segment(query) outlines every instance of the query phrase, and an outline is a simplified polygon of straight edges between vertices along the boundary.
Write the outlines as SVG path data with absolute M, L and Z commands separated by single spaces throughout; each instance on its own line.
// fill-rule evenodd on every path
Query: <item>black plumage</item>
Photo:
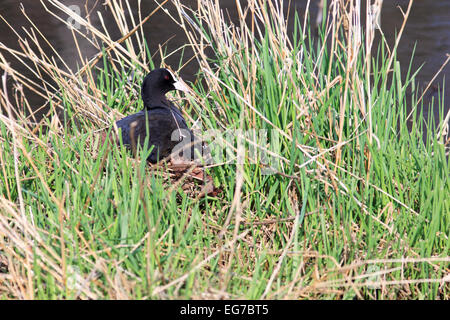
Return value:
M 126 117 L 116 122 L 116 124 L 121 134 L 123 144 L 135 151 L 138 145 L 144 148 L 145 140 L 148 136 L 148 147 L 154 146 L 147 160 L 153 164 L 171 155 L 172 152 L 176 153 L 176 157 L 185 161 L 194 161 L 200 153 L 202 156 L 209 152 L 207 146 L 197 139 L 187 125 L 179 109 L 172 104 L 165 96 L 168 91 L 177 90 L 187 91 L 187 87 L 181 82 L 176 80 L 173 74 L 168 70 L 164 68 L 152 70 L 144 79 L 141 92 L 144 105 L 144 110 Z

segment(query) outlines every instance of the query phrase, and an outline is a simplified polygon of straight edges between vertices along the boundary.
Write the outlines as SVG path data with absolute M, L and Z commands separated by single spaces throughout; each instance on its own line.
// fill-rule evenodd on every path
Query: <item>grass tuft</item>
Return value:
M 134 158 L 123 146 L 102 144 L 100 134 L 113 132 L 112 122 L 143 108 L 139 96 L 141 79 L 154 65 L 141 26 L 168 1 L 143 18 L 129 20 L 128 1 L 114 0 L 106 2 L 123 37 L 114 42 L 105 27 L 98 28 L 57 0 L 41 1 L 49 14 L 70 26 L 67 16 L 81 25 L 80 29 L 72 28 L 74 44 L 78 49 L 78 39 L 84 36 L 99 53 L 88 59 L 80 54 L 83 64 L 74 71 L 55 62 L 56 51 L 40 50 L 50 44 L 34 23 L 25 37 L 17 39 L 21 45 L 19 52 L 0 44 L 0 67 L 2 71 L 0 130 L 0 297 L 6 299 L 209 299 L 213 298 L 286 299 L 448 299 L 450 290 L 449 221 L 448 115 L 440 119 L 424 119 L 416 107 L 411 114 L 408 106 L 420 106 L 421 98 L 416 91 L 413 69 L 403 81 L 395 52 L 413 2 L 404 13 L 405 20 L 393 49 L 383 41 L 373 49 L 378 20 L 360 9 L 359 2 L 329 1 L 316 39 L 307 14 L 303 21 L 296 15 L 293 34 L 289 32 L 282 1 L 236 1 L 239 23 L 231 24 L 217 2 L 200 0 L 197 7 L 188 7 L 178 0 L 171 1 L 177 10 L 166 11 L 186 35 L 199 67 L 198 80 L 191 84 L 192 93 L 184 98 L 174 96 L 187 120 L 198 133 L 203 132 L 212 149 L 215 161 L 205 169 L 221 192 L 213 196 L 200 197 L 197 183 L 173 174 L 164 167 L 146 164 L 147 150 L 139 150 Z M 22 88 L 46 97 L 46 115 L 38 121 Z M 8 64 L 4 52 L 26 65 L 40 80 L 28 79 Z M 162 57 L 185 52 L 183 47 Z M 443 98 L 434 102 L 444 111 Z

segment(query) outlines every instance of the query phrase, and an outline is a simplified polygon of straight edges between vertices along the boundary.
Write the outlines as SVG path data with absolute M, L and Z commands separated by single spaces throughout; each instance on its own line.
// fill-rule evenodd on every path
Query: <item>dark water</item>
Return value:
M 414 4 L 398 50 L 398 57 L 403 71 L 406 71 L 415 45 L 416 49 L 413 64 L 413 71 L 422 66 L 417 79 L 421 88 L 425 87 L 442 65 L 446 58 L 446 54 L 450 52 L 450 0 L 415 0 Z M 23 0 L 22 3 L 28 15 L 46 36 L 70 68 L 75 70 L 80 63 L 80 59 L 74 46 L 71 32 L 63 23 L 46 13 L 40 1 L 30 0 Z M 167 44 L 169 52 L 186 43 L 183 31 L 160 9 L 144 27 L 146 37 L 152 52 L 157 52 L 159 44 L 165 43 L 167 39 L 172 38 Z M 393 46 L 395 35 L 401 27 L 402 17 L 399 7 L 406 11 L 409 0 L 385 0 L 383 6 L 381 21 L 382 28 L 391 47 Z M 19 8 L 20 2 L 15 0 L 1 0 L 0 14 L 23 36 L 22 26 L 29 28 L 29 24 L 23 16 Z M 424 101 L 426 106 L 432 98 L 437 99 L 439 90 L 445 97 L 445 114 L 449 111 L 450 89 L 437 89 L 444 77 L 450 79 L 450 66 L 447 66 L 438 77 Z M 10 47 L 19 48 L 17 38 L 4 22 L 0 20 L 0 42 Z M 291 0 L 291 13 L 296 11 L 303 17 L 305 12 L 306 0 Z M 107 26 L 116 25 L 102 3 L 105 1 L 98 1 L 95 10 L 101 11 Z M 190 63 L 180 73 L 185 80 L 192 80 L 197 70 L 195 63 Z M 80 40 L 80 48 L 83 55 L 88 58 L 97 53 L 96 49 L 87 42 Z M 236 19 L 234 8 L 236 0 L 220 0 L 221 6 L 228 11 L 231 19 Z M 142 15 L 146 17 L 156 6 L 153 1 L 146 0 L 142 2 Z M 68 0 L 62 2 L 67 5 L 77 5 L 83 10 L 86 0 Z M 317 13 L 317 0 L 312 0 L 311 11 L 313 22 Z M 177 67 L 179 56 L 175 56 L 166 60 L 167 64 Z M 35 106 L 41 106 L 45 101 L 38 97 L 33 97 L 30 102 Z M 438 107 L 432 110 L 425 106 L 425 117 L 431 112 L 438 117 Z M 120 39 L 119 31 L 110 28 L 110 33 L 113 39 Z M 91 19 L 95 24 L 100 25 L 97 14 L 92 14 Z M 13 67 L 19 66 L 10 56 L 5 55 Z M 32 78 L 31 72 L 27 71 L 25 67 L 20 67 L 20 71 Z M 88 7 L 92 8 L 96 1 L 88 1 Z M 186 52 L 184 61 L 190 58 L 191 53 Z M 173 12 L 173 8 L 169 1 L 166 7 Z M 187 0 L 186 4 L 196 4 L 195 0 Z M 135 6 L 137 0 L 133 0 L 129 2 Z

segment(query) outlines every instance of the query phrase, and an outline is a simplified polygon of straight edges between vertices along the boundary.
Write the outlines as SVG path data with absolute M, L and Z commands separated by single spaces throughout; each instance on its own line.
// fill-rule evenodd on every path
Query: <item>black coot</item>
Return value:
M 147 160 L 154 163 L 167 157 L 173 152 L 178 160 L 191 161 L 198 158 L 198 154 L 202 155 L 206 153 L 208 148 L 202 142 L 197 140 L 187 125 L 178 108 L 173 105 L 164 95 L 171 90 L 189 91 L 187 87 L 182 81 L 177 81 L 174 75 L 167 69 L 162 68 L 151 71 L 144 79 L 141 92 L 144 105 L 144 110 L 132 115 L 126 117 L 116 122 L 117 127 L 121 133 L 123 144 L 136 151 L 137 144 L 143 147 L 147 136 L 149 141 L 148 146 L 154 146 Z

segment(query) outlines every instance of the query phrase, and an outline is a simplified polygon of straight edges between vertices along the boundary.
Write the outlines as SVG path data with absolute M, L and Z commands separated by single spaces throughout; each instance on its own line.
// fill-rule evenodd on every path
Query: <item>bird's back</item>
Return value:
M 181 146 L 185 143 L 192 145 L 192 153 L 189 158 L 193 158 L 194 146 L 193 148 L 195 138 L 193 134 L 189 129 L 179 110 L 175 106 L 169 107 L 158 107 L 142 111 L 124 118 L 116 122 L 117 127 L 120 128 L 123 144 L 133 148 L 139 145 L 143 148 L 147 136 L 149 141 L 148 146 L 155 146 L 147 159 L 151 162 L 155 163 L 171 154 L 172 150 Z M 200 146 L 200 151 L 204 149 Z M 190 138 L 184 139 L 190 136 Z

